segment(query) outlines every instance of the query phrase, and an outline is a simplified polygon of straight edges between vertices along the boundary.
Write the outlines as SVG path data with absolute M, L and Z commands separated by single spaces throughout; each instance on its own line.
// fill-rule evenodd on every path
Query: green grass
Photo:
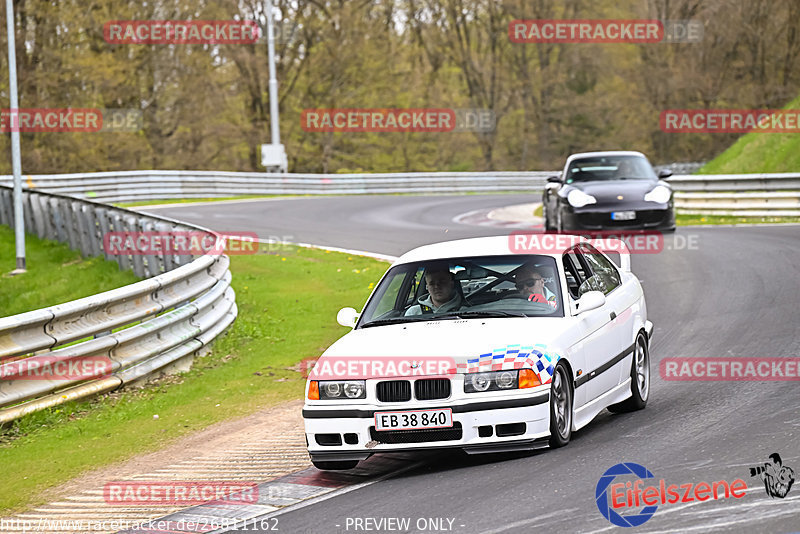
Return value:
M 121 272 L 115 262 L 107 261 L 100 257 L 82 259 L 79 253 L 60 243 L 42 240 L 32 235 L 26 235 L 26 247 L 27 273 L 13 277 L 6 275 L 16 267 L 14 231 L 6 226 L 0 226 L 0 279 L 0 318 L 65 302 L 137 282 L 138 278 L 130 271 Z
M 800 134 L 792 133 L 762 133 L 754 132 L 746 134 L 741 137 L 723 153 L 700 169 L 697 174 L 725 174 L 795 172 L 800 171 Z M 788 105 L 786 109 L 800 109 L 800 96 Z
M 301 398 L 305 382 L 300 373 L 290 368 L 305 358 L 318 356 L 330 343 L 348 331 L 336 323 L 335 314 L 343 306 L 360 307 L 388 264 L 367 258 L 320 250 L 286 246 L 282 251 L 230 257 L 239 315 L 229 332 L 215 343 L 212 353 L 196 360 L 189 373 L 167 377 L 144 388 L 128 388 L 87 401 L 75 402 L 24 417 L 0 433 L 0 463 L 3 467 L 3 483 L 0 487 L 0 516 L 43 503 L 41 491 L 67 481 L 87 470 L 121 461 L 138 454 L 159 449 L 181 436 L 223 420 L 246 415 L 290 399 Z
M 697 225 L 734 224 L 758 224 L 781 223 L 800 223 L 800 217 L 750 217 L 730 216 L 708 215 L 691 215 L 678 213 L 676 216 L 676 222 L 678 226 Z

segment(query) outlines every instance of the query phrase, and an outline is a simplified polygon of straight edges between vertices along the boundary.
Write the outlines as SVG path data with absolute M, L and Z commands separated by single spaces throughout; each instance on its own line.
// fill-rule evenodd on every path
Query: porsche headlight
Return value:
M 570 205 L 577 208 L 583 207 L 583 206 L 597 203 L 596 198 L 577 189 L 574 189 L 568 194 L 567 199 Z
M 644 196 L 644 200 L 647 201 L 659 203 L 667 203 L 671 196 L 671 190 L 667 187 L 662 185 L 658 185 Z

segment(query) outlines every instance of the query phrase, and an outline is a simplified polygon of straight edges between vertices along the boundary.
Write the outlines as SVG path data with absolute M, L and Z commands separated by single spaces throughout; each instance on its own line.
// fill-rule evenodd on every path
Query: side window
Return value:
M 593 278 L 596 276 L 599 287 L 598 289 L 604 292 L 604 294 L 608 294 L 621 284 L 621 278 L 618 271 L 611 262 L 590 245 L 584 244 L 581 247 L 583 256 L 593 273 Z

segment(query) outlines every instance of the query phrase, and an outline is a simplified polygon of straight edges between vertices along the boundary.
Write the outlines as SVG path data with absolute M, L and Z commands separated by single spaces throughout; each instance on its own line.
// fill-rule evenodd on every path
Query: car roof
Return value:
M 479 256 L 495 256 L 508 255 L 517 253 L 512 248 L 516 234 L 504 236 L 498 236 L 462 239 L 426 245 L 411 250 L 402 255 L 395 263 L 396 264 L 460 257 Z M 537 250 L 530 253 L 534 254 L 559 258 L 566 248 L 583 240 L 580 236 L 570 236 L 565 234 L 560 236 L 562 239 L 566 238 L 571 244 L 559 252 L 545 253 Z M 525 234 L 520 231 L 520 235 Z M 546 234 L 536 234 L 541 236 Z
M 566 163 L 568 164 L 575 159 L 578 159 L 588 157 L 617 156 L 637 156 L 642 157 L 646 159 L 646 157 L 643 153 L 635 151 L 597 151 L 595 152 L 591 152 L 579 153 L 573 154 L 569 156 Z

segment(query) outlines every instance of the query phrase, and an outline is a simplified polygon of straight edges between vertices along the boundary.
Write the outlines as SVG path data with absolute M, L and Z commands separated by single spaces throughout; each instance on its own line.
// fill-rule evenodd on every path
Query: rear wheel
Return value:
M 570 386 L 569 374 L 566 369 L 566 366 L 560 364 L 556 366 L 552 379 L 550 397 L 550 432 L 551 436 L 549 442 L 550 447 L 555 448 L 561 447 L 567 444 L 571 438 L 572 426 L 572 415 L 573 401 L 572 390 Z
M 336 461 L 317 461 L 312 459 L 312 463 L 317 469 L 322 470 L 346 470 L 351 469 L 356 467 L 359 462 L 358 460 Z
M 646 406 L 649 395 L 650 374 L 649 371 L 649 351 L 646 338 L 643 333 L 639 332 L 634 348 L 631 371 L 631 388 L 632 396 L 624 401 L 613 405 L 609 406 L 609 410 L 615 413 L 624 413 L 643 409 Z

